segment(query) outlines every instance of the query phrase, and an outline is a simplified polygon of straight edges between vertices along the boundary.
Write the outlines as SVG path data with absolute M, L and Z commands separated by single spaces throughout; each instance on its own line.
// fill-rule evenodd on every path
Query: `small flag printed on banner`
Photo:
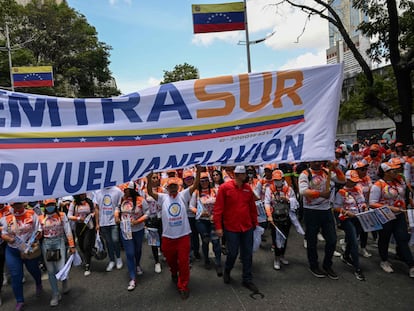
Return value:
M 196 4 L 192 5 L 193 23 L 194 33 L 201 33 L 218 32 L 240 30 L 245 30 L 245 10 L 243 2 L 232 2 L 234 3 L 212 4 Z
M 12 67 L 13 83 L 14 87 L 51 87 L 54 85 L 53 78 L 53 70 L 52 66 L 37 66 L 33 67 Z

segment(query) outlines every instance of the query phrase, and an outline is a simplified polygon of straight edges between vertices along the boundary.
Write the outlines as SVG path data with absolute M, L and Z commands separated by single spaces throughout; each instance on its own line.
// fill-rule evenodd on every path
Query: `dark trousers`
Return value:
M 5 257 L 5 252 L 7 243 L 3 241 L 0 245 L 0 292 L 1 292 L 3 284 L 4 279 L 4 275 Z
M 317 239 L 317 235 L 320 229 L 325 240 L 325 254 L 322 266 L 327 268 L 332 266 L 332 259 L 336 246 L 336 242 L 337 238 L 336 233 L 336 227 L 333 214 L 331 210 L 315 210 L 304 208 L 304 217 L 306 229 L 305 235 L 307 242 L 307 255 L 310 268 L 314 268 L 318 267 Z
M 254 229 L 252 227 L 250 230 L 243 232 L 233 232 L 225 230 L 224 232 L 226 239 L 227 250 L 228 252 L 225 264 L 225 271 L 231 271 L 237 258 L 240 247 L 240 253 L 242 264 L 242 276 L 243 282 L 248 282 L 252 280 L 252 265 L 253 243 L 253 233 Z
M 196 221 L 195 217 L 188 217 L 189 222 L 191 230 L 191 237 L 190 235 L 191 243 L 191 250 L 193 253 L 194 254 L 199 254 L 200 250 L 200 247 L 199 234 L 196 227 Z
M 274 226 L 270 224 L 273 245 L 275 246 L 274 251 L 275 258 L 282 256 L 284 256 L 287 246 L 288 238 L 290 230 L 291 224 L 291 222 L 289 218 L 286 220 L 281 222 L 275 221 L 275 224 L 280 231 L 285 235 L 286 239 L 284 246 L 280 248 L 277 247 L 276 238 L 276 230 Z
M 351 256 L 355 270 L 360 268 L 359 264 L 358 241 L 358 236 L 362 229 L 358 219 L 355 218 L 351 219 L 349 218 L 341 221 L 341 225 L 345 233 L 346 246 L 344 256 L 346 257 Z
M 82 223 L 76 223 L 76 225 L 75 230 L 78 242 L 78 245 L 83 257 L 85 264 L 90 265 L 91 261 L 92 253 L 92 247 L 94 246 L 95 240 L 95 229 L 90 229 Z
M 408 244 L 410 236 L 407 230 L 407 225 L 405 216 L 403 213 L 396 215 L 396 219 L 390 221 L 384 224 L 383 225 L 383 229 L 379 230 L 378 246 L 379 254 L 382 261 L 388 261 L 388 248 L 391 236 L 394 235 L 398 250 L 398 253 L 402 260 L 410 267 L 414 266 L 414 262 L 412 254 Z

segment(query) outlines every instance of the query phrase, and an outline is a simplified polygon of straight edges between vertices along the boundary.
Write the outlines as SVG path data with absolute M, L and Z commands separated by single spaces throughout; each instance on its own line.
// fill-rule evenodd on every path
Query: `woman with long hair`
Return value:
M 128 284 L 127 290 L 130 291 L 134 290 L 136 285 L 136 275 L 142 275 L 143 271 L 140 264 L 142 253 L 142 246 L 144 234 L 144 230 L 145 222 L 148 218 L 148 204 L 142 196 L 137 192 L 135 183 L 132 180 L 124 190 L 124 195 L 122 199 L 120 207 L 116 209 L 114 214 L 116 223 L 120 223 L 121 237 L 126 255 L 128 271 L 130 280 Z
M 44 215 L 40 216 L 40 222 L 43 234 L 42 247 L 44 260 L 48 273 L 48 277 L 52 292 L 52 297 L 50 301 L 50 306 L 57 306 L 61 298 L 56 277 L 56 273 L 62 269 L 66 261 L 66 240 L 69 246 L 69 250 L 72 254 L 76 252 L 74 240 L 68 218 L 64 212 L 59 212 L 56 199 L 48 199 L 43 201 L 44 207 Z M 67 280 L 62 281 L 62 290 L 65 295 L 69 290 Z
M 74 195 L 74 200 L 69 207 L 68 214 L 69 219 L 75 222 L 75 232 L 77 239 L 79 248 L 84 261 L 84 276 L 89 276 L 91 272 L 90 271 L 90 267 L 92 255 L 92 249 L 94 245 L 95 241 L 95 237 L 94 206 L 93 202 L 87 197 L 86 193 L 81 193 L 83 194 Z

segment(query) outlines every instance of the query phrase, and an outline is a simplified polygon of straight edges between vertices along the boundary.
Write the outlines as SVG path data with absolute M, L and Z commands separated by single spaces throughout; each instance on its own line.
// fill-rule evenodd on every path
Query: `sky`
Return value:
M 236 2 L 237 0 L 104 0 L 67 0 L 68 5 L 87 18 L 88 23 L 96 28 L 99 40 L 111 46 L 110 69 L 122 94 L 128 94 L 159 84 L 163 78 L 164 72 L 173 70 L 176 65 L 187 63 L 198 68 L 201 79 L 225 75 L 235 75 L 247 72 L 247 56 L 246 47 L 243 43 L 246 39 L 244 31 L 237 31 L 202 34 L 193 34 L 193 26 L 191 5 Z M 315 16 L 309 19 L 306 14 L 289 6 L 277 7 L 273 5 L 279 0 L 247 0 L 247 13 L 249 41 L 261 39 L 274 32 L 273 36 L 261 43 L 250 45 L 251 72 L 257 72 L 286 70 L 326 64 L 326 52 L 329 42 L 327 21 Z M 313 0 L 303 0 L 312 4 Z

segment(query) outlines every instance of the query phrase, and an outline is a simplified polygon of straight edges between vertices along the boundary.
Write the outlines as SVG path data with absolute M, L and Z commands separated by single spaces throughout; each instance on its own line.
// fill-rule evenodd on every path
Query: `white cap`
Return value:
M 246 173 L 246 170 L 245 166 L 236 166 L 236 169 L 235 167 L 234 173 Z
M 135 183 L 132 181 L 131 180 L 128 184 L 127 188 L 130 189 L 135 189 Z

